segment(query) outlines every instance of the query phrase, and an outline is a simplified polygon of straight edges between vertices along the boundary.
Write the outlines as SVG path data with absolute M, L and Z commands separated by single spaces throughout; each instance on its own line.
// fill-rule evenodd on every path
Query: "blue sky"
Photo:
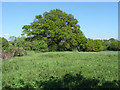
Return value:
M 22 32 L 22 26 L 30 24 L 34 19 L 36 14 L 37 15 L 42 14 L 46 11 L 50 11 L 52 9 L 59 9 L 69 14 L 71 14 L 80 22 L 78 23 L 80 26 L 82 31 L 87 38 L 97 39 L 101 39 L 118 38 L 118 3 L 116 2 L 73 2 L 75 3 L 71 2 L 34 2 L 3 2 L 2 5 L 2 35 L 6 38 L 8 39 L 9 36 L 20 36 Z

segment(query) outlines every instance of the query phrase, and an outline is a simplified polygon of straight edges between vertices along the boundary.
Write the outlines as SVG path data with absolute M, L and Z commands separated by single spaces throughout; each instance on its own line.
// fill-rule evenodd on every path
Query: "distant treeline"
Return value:
M 36 15 L 35 18 L 32 23 L 29 24 L 31 25 L 25 25 L 21 28 L 23 29 L 22 37 L 16 37 L 12 36 L 8 39 L 11 41 L 7 41 L 5 38 L 1 38 L 2 40 L 2 48 L 5 52 L 14 50 L 10 48 L 17 47 L 17 52 L 23 49 L 24 50 L 31 50 L 44 52 L 49 51 L 82 51 L 95 52 L 108 50 L 112 50 L 116 51 L 120 50 L 119 45 L 118 46 L 119 41 L 114 39 L 115 38 L 111 38 L 108 40 L 96 40 L 90 39 L 85 37 L 82 31 L 81 32 L 80 27 L 78 24 L 78 20 L 74 18 L 74 16 L 70 14 L 68 14 L 58 9 L 54 9 L 56 10 L 51 10 L 50 12 L 46 12 L 42 14 L 44 15 Z M 19 53 L 18 53 L 17 55 L 24 55 Z M 19 50 L 19 47 L 20 48 L 22 49 Z
M 113 39 L 115 38 L 111 38 L 108 40 L 99 40 L 87 39 L 87 41 L 81 46 L 77 45 L 79 46 L 73 49 L 72 48 L 66 49 L 68 48 L 62 48 L 58 49 L 54 48 L 55 47 L 58 47 L 57 45 L 53 45 L 55 46 L 53 47 L 51 48 L 52 47 L 48 46 L 46 42 L 42 40 L 38 41 L 40 40 L 30 41 L 26 41 L 26 37 L 17 37 L 11 36 L 9 39 L 11 40 L 9 41 L 3 37 L 1 38 L 0 38 L 2 41 L 2 50 L 6 52 L 10 52 L 11 50 L 12 49 L 16 47 L 17 48 L 21 48 L 25 50 L 32 51 L 30 50 L 37 51 L 45 52 L 48 51 L 84 51 L 93 52 L 104 51 L 108 50 L 112 51 L 116 51 L 120 50 L 120 48 L 118 44 L 119 42 L 120 44 L 120 41 Z

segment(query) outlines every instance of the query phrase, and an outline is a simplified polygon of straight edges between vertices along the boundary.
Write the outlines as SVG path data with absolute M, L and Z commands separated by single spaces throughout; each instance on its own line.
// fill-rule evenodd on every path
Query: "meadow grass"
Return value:
M 12 58 L 14 59 L 4 60 L 2 63 L 2 77 L 3 87 L 7 86 L 6 85 L 16 88 L 22 87 L 21 84 L 20 80 L 24 81 L 24 83 L 28 83 L 35 86 L 35 81 L 47 81 L 52 76 L 58 78 L 62 78 L 66 73 L 70 73 L 74 75 L 79 72 L 83 72 L 81 74 L 86 78 L 95 78 L 99 80 L 100 80 L 100 82 L 104 81 L 109 81 L 118 80 L 118 52 L 116 51 L 103 51 L 101 52 L 54 52 L 38 53 L 30 52 L 28 56 L 18 57 Z

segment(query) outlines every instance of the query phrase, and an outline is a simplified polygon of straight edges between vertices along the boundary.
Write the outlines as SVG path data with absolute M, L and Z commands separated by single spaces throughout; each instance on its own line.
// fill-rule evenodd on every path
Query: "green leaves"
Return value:
M 44 51 L 48 51 L 48 47 L 46 43 L 44 42 L 46 41 L 40 40 L 41 41 L 38 40 L 36 41 L 34 41 L 33 44 L 34 44 L 33 49 L 36 50 L 44 52 Z
M 119 42 L 115 40 L 114 40 L 113 41 L 112 40 L 110 44 L 110 48 L 111 50 L 115 50 L 115 51 L 120 49 L 118 43 L 120 43 L 120 42 Z
M 48 12 L 43 13 L 43 17 L 42 15 L 39 15 L 35 16 L 35 18 L 33 22 L 29 25 L 26 25 L 22 28 L 24 29 L 23 32 L 24 34 L 28 34 L 26 35 L 32 38 L 37 38 L 35 39 L 38 40 L 44 40 L 45 37 L 47 42 L 47 43 L 49 47 L 48 46 L 49 50 L 53 45 L 55 47 L 53 51 L 56 50 L 60 50 L 60 48 L 63 48 L 67 50 L 67 49 L 71 50 L 77 46 L 80 39 L 80 38 L 78 37 L 83 36 L 82 31 L 79 30 L 80 26 L 76 24 L 78 23 L 77 19 L 75 19 L 73 15 L 65 13 L 58 9 L 55 9 Z M 32 37 L 31 36 L 32 34 Z M 55 46 L 56 45 L 58 46 Z
M 0 47 L 3 47 L 1 48 L 0 49 L 5 50 L 7 50 L 9 46 L 9 42 L 6 40 L 8 39 L 6 39 L 2 37 L 2 39 L 0 36 Z

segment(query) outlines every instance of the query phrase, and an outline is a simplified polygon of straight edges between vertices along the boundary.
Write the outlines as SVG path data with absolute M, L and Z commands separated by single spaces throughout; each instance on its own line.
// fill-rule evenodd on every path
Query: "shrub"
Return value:
M 27 55 L 27 53 L 23 48 L 15 47 L 9 47 L 8 49 L 4 50 L 5 55 L 8 56 L 9 54 L 10 57 L 21 56 Z
M 13 48 L 13 56 L 22 56 L 27 55 L 27 52 L 22 48 L 21 48 L 15 47 L 17 48 Z
M 32 50 L 32 49 L 33 45 L 32 47 L 32 42 L 28 41 L 27 40 L 24 44 L 23 49 L 26 50 Z
M 37 40 L 33 42 L 33 48 L 34 50 L 43 52 L 48 51 L 48 47 L 47 43 L 43 40 L 39 40 L 41 41 Z
M 110 47 L 110 51 L 111 50 L 117 51 L 119 49 L 118 42 L 119 41 L 111 41 L 110 45 L 109 49 Z
M 3 36 L 1 39 L 0 37 L 0 48 L 2 45 L 2 50 L 6 50 L 9 46 L 9 44 L 7 40 L 7 38 L 6 40 Z

